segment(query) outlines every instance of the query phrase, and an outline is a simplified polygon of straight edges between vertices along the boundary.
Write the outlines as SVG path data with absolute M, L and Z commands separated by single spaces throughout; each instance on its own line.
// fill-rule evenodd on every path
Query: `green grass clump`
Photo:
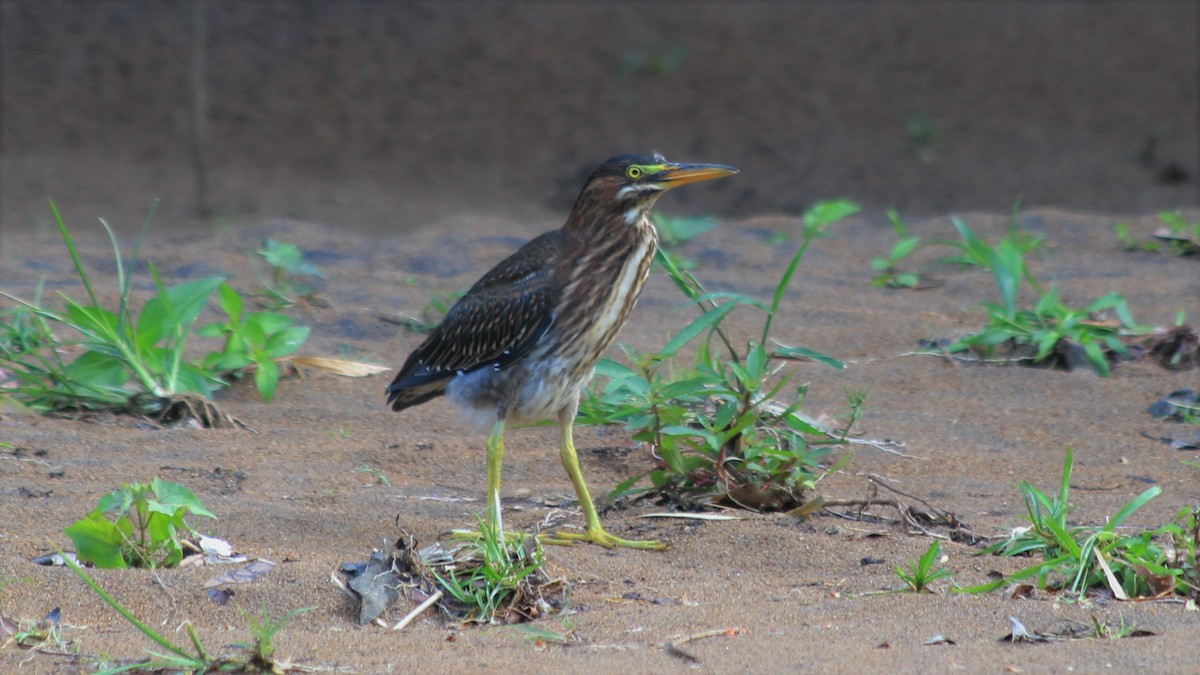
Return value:
M 1153 240 L 1141 240 L 1133 238 L 1128 223 L 1118 222 L 1115 227 L 1117 238 L 1126 250 L 1159 251 L 1181 256 L 1200 255 L 1200 221 L 1192 222 L 1180 214 L 1171 212 L 1161 212 L 1157 218 L 1165 226 L 1153 233 Z
M 65 532 L 74 542 L 79 559 L 101 568 L 150 567 L 174 567 L 182 561 L 184 554 L 181 538 L 184 534 L 199 535 L 184 519 L 187 514 L 216 518 L 187 487 L 155 477 L 150 484 L 135 483 L 126 485 L 100 499 L 96 508 L 86 517 L 66 528 Z
M 971 351 L 989 357 L 997 347 L 1005 347 L 1015 356 L 1029 359 L 1035 364 L 1072 365 L 1071 353 L 1074 348 L 1081 349 L 1091 367 L 1102 376 L 1109 375 L 1111 359 L 1129 354 L 1121 336 L 1145 334 L 1150 329 L 1135 323 L 1124 297 L 1114 292 L 1107 293 L 1081 309 L 1063 304 L 1056 285 L 1045 290 L 1028 269 L 1021 243 L 1011 234 L 993 246 L 978 236 L 959 218 L 953 220 L 963 240 L 962 248 L 964 255 L 992 272 L 1000 298 L 1000 303 L 984 303 L 990 322 L 980 331 L 956 341 L 947 348 L 951 352 Z M 1019 292 L 1023 282 L 1028 282 L 1040 296 L 1031 309 L 1019 305 Z M 1112 311 L 1116 316 L 1116 321 L 1097 318 L 1099 314 Z
M 1073 509 L 1069 501 L 1071 476 L 1073 471 L 1073 452 L 1067 450 L 1058 493 L 1050 495 L 1026 482 L 1019 484 L 1027 511 L 1029 525 L 1015 528 L 1009 538 L 984 550 L 982 554 L 1040 557 L 1038 562 L 994 582 L 960 590 L 969 593 L 987 592 L 1015 582 L 1034 578 L 1038 588 L 1066 591 L 1079 595 L 1095 590 L 1107 589 L 1120 599 L 1154 597 L 1176 594 L 1195 597 L 1200 593 L 1200 572 L 1197 567 L 1196 548 L 1200 522 L 1200 509 L 1184 508 L 1174 521 L 1153 529 L 1127 534 L 1117 531 L 1136 511 L 1161 493 L 1161 487 L 1153 486 L 1130 501 L 1101 526 L 1074 525 L 1067 517 Z
M 443 573 L 434 572 L 434 576 L 443 589 L 463 606 L 466 619 L 483 624 L 506 620 L 510 609 L 519 595 L 529 590 L 529 582 L 537 575 L 545 561 L 543 549 L 536 536 L 531 535 L 520 542 L 510 542 L 504 533 L 493 530 L 485 520 L 481 519 L 479 537 L 465 545 L 476 548 L 464 556 L 469 560 L 461 565 L 461 569 L 449 568 Z
M 45 413 L 104 410 L 139 413 L 169 421 L 195 417 L 209 427 L 230 421 L 210 404 L 213 392 L 226 385 L 226 376 L 253 366 L 260 394 L 270 401 L 280 374 L 275 360 L 294 352 L 308 336 L 308 328 L 293 327 L 289 318 L 265 313 L 243 315 L 241 298 L 219 275 L 167 285 L 152 262 L 147 263 L 156 294 L 137 308 L 132 289 L 132 276 L 126 272 L 136 259 L 124 261 L 115 233 L 103 219 L 101 223 L 112 245 L 117 273 L 117 307 L 105 306 L 83 265 L 73 240 L 55 205 L 51 204 L 55 220 L 87 297 L 82 301 L 62 292 L 58 293 L 65 308 L 60 311 L 43 305 L 39 296 L 31 303 L 0 292 L 19 305 L 0 326 L 0 372 L 5 373 L 10 397 L 28 407 Z M 201 361 L 186 356 L 192 338 L 196 336 L 226 336 L 225 348 Z M 229 320 L 197 330 L 196 323 L 215 292 Z M 63 328 L 75 337 L 66 340 L 55 333 Z
M 913 564 L 911 569 L 907 570 L 897 564 L 894 569 L 896 576 L 905 583 L 909 590 L 916 593 L 931 592 L 930 584 L 935 581 L 953 576 L 954 572 L 942 566 L 940 541 L 934 539 L 926 550 Z
M 932 287 L 938 283 L 930 274 L 931 270 L 945 267 L 961 269 L 989 269 L 994 262 L 991 247 L 968 230 L 966 235 L 959 239 L 944 239 L 921 241 L 919 237 L 911 234 L 897 211 L 889 208 L 886 214 L 898 238 L 886 258 L 876 258 L 871 261 L 872 268 L 880 273 L 872 279 L 871 284 L 878 287 L 920 289 Z M 1044 237 L 1022 229 L 1017 226 L 1016 216 L 1020 201 L 1013 206 L 1009 231 L 1001 242 L 1000 247 L 1010 248 L 1022 256 L 1038 250 L 1044 246 Z M 927 266 L 914 271 L 907 271 L 902 265 L 919 250 L 933 247 L 947 248 L 951 251 L 935 259 Z
M 806 388 L 788 388 L 790 373 L 780 373 L 782 361 L 810 358 L 840 368 L 845 366 L 835 359 L 801 347 L 782 346 L 771 339 L 771 326 L 807 248 L 833 223 L 858 209 L 848 202 L 824 202 L 807 212 L 803 242 L 777 284 L 769 304 L 737 293 L 709 293 L 698 280 L 660 252 L 658 260 L 679 289 L 702 314 L 681 330 L 658 352 L 645 354 L 626 348 L 630 366 L 603 359 L 596 370 L 606 383 L 591 388 L 580 405 L 583 423 L 624 423 L 635 439 L 647 443 L 662 462 L 648 473 L 652 488 L 634 489 L 646 474 L 627 479 L 612 492 L 610 500 L 652 489 L 678 499 L 702 497 L 724 499 L 749 508 L 772 510 L 791 508 L 801 503 L 824 474 L 819 464 L 839 440 L 799 413 Z M 736 346 L 722 324 L 737 307 L 750 307 L 765 314 L 758 337 Z M 699 338 L 696 360 L 680 372 L 675 371 L 680 350 Z M 855 412 L 861 407 L 862 399 L 856 397 Z

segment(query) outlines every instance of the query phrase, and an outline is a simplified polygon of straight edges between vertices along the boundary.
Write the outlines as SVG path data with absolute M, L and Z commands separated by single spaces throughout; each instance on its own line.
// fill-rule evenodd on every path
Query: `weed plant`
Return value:
M 1183 256 L 1200 254 L 1200 221 L 1192 222 L 1181 214 L 1170 212 L 1161 212 L 1158 217 L 1164 227 L 1155 232 L 1153 240 L 1140 240 L 1133 238 L 1128 223 L 1118 222 L 1115 227 L 1117 238 L 1126 250 L 1158 251 Z
M 960 218 L 953 221 L 962 238 L 962 250 L 965 258 L 976 262 L 992 272 L 1000 298 L 1000 303 L 984 303 L 990 322 L 980 331 L 956 341 L 947 348 L 950 352 L 970 351 L 989 357 L 997 347 L 1005 347 L 1016 356 L 1028 358 L 1035 364 L 1075 365 L 1074 350 L 1081 350 L 1086 361 L 1099 375 L 1108 376 L 1112 358 L 1129 354 L 1121 336 L 1145 334 L 1150 329 L 1135 322 L 1124 298 L 1114 291 L 1102 296 L 1083 308 L 1073 308 L 1063 303 L 1055 285 L 1046 291 L 1028 269 L 1021 245 L 1011 233 L 993 246 L 978 236 Z M 1040 296 L 1031 310 L 1019 305 L 1020 287 L 1026 280 Z M 1116 321 L 1097 318 L 1099 314 L 1112 311 L 1117 316 Z
M 1009 538 L 984 550 L 981 554 L 1041 557 L 1038 562 L 999 580 L 979 586 L 959 590 L 970 593 L 986 592 L 1013 583 L 1033 578 L 1038 588 L 1067 591 L 1080 596 L 1091 590 L 1108 589 L 1119 598 L 1142 598 L 1173 594 L 1196 596 L 1200 589 L 1196 553 L 1200 509 L 1188 508 L 1181 511 L 1173 523 L 1127 535 L 1117 531 L 1136 511 L 1161 493 L 1161 487 L 1153 486 L 1130 501 L 1100 527 L 1072 524 L 1067 517 L 1072 509 L 1069 501 L 1071 476 L 1073 471 L 1073 453 L 1068 449 L 1064 463 L 1059 491 L 1051 496 L 1025 481 L 1019 485 L 1028 515 L 1029 526 L 1015 528 Z
M 141 413 L 169 421 L 194 416 L 211 425 L 224 418 L 210 404 L 213 392 L 226 384 L 223 377 L 254 365 L 256 383 L 265 400 L 271 400 L 279 377 L 276 360 L 295 351 L 308 336 L 308 328 L 293 327 L 289 318 L 265 313 L 243 315 L 241 298 L 218 275 L 167 286 L 152 263 L 147 263 L 156 294 L 136 309 L 128 270 L 136 259 L 137 248 L 130 263 L 124 260 L 115 234 L 104 220 L 100 220 L 113 249 L 117 275 L 117 308 L 104 307 L 55 204 L 51 204 L 54 218 L 87 297 L 82 301 L 60 292 L 65 308 L 61 312 L 42 305 L 38 296 L 32 303 L 1 293 L 18 304 L 0 329 L 0 365 L 12 398 L 32 409 L 47 412 L 106 410 Z M 186 357 L 191 338 L 198 332 L 194 326 L 215 292 L 229 320 L 200 330 L 199 335 L 226 336 L 225 348 L 201 362 Z M 53 331 L 62 327 L 78 337 L 62 340 Z
M 215 657 L 204 647 L 191 621 L 185 621 L 180 627 L 187 635 L 191 644 L 190 650 L 156 631 L 126 608 L 102 587 L 73 559 L 64 556 L 65 562 L 87 586 L 115 611 L 166 652 L 148 651 L 153 658 L 149 660 L 125 665 L 100 671 L 105 674 L 166 671 L 188 673 L 237 672 L 284 672 L 282 666 L 274 660 L 275 649 L 273 639 L 296 615 L 312 609 L 308 608 L 293 610 L 277 621 L 271 620 L 264 604 L 262 619 L 247 615 L 253 641 L 236 645 L 248 653 L 242 657 Z
M 150 484 L 135 483 L 126 485 L 100 499 L 96 508 L 86 517 L 77 521 L 64 531 L 74 542 L 79 559 L 101 568 L 149 567 L 153 568 L 178 566 L 184 555 L 181 538 L 185 535 L 199 536 L 184 519 L 187 514 L 211 518 L 216 518 L 187 487 L 155 477 Z
M 990 269 L 994 262 L 992 253 L 995 249 L 969 231 L 959 239 L 942 239 L 923 242 L 919 237 L 911 234 L 897 211 L 889 208 L 886 213 L 898 238 L 886 258 L 874 258 L 871 263 L 873 268 L 880 273 L 872 279 L 872 285 L 879 287 L 904 288 L 927 288 L 937 284 L 929 272 L 936 268 L 948 267 L 960 269 Z M 1023 257 L 1042 248 L 1045 242 L 1043 237 L 1017 227 L 1016 216 L 1019 202 L 1014 206 L 1010 222 L 1010 229 L 997 248 L 1011 249 Z M 933 247 L 950 248 L 951 252 L 937 258 L 928 266 L 914 271 L 905 271 L 904 264 L 918 250 Z M 1030 278 L 1031 283 L 1037 284 L 1035 279 Z
M 802 243 L 777 284 L 770 304 L 739 294 L 707 291 L 693 275 L 678 268 L 667 255 L 658 254 L 658 261 L 678 288 L 702 314 L 680 331 L 657 353 L 644 353 L 625 347 L 629 366 L 605 359 L 596 368 L 605 385 L 591 388 L 581 405 L 582 423 L 624 423 L 636 439 L 650 445 L 660 465 L 648 472 L 651 488 L 635 488 L 647 474 L 632 477 L 615 488 L 609 501 L 651 490 L 679 499 L 722 498 L 749 508 L 773 510 L 797 506 L 825 473 L 819 464 L 839 440 L 799 413 L 806 388 L 787 389 L 791 373 L 780 374 L 782 360 L 813 359 L 841 369 L 842 362 L 806 348 L 781 346 L 772 341 L 771 327 L 807 248 L 835 222 L 858 210 L 848 202 L 825 202 L 806 213 Z M 757 309 L 765 314 L 758 336 L 738 347 L 722 325 L 733 310 L 741 306 Z M 690 366 L 677 373 L 679 351 L 700 337 L 696 358 Z M 786 392 L 786 404 L 774 400 Z M 858 399 L 854 414 L 862 407 Z
M 202 365 L 211 372 L 240 374 L 252 368 L 256 387 L 265 402 L 273 401 L 280 375 L 279 360 L 296 352 L 306 341 L 310 332 L 310 327 L 293 325 L 293 320 L 288 316 L 272 312 L 245 312 L 243 298 L 226 283 L 221 283 L 217 290 L 219 307 L 226 313 L 227 321 L 209 324 L 197 331 L 200 336 L 225 338 L 225 343 L 221 351 L 209 353 Z
M 268 306 L 273 309 L 285 308 L 303 301 L 311 301 L 315 298 L 317 290 L 314 280 L 325 278 L 320 269 L 310 263 L 304 261 L 303 251 L 295 244 L 267 239 L 262 248 L 256 252 L 271 269 L 270 281 L 264 281 L 263 294 L 268 300 Z
M 434 576 L 447 593 L 463 605 L 468 619 L 480 623 L 491 623 L 504 620 L 515 596 L 521 593 L 530 579 L 539 572 L 544 562 L 544 554 L 536 536 L 531 535 L 521 542 L 511 543 L 505 533 L 494 531 L 485 520 L 481 519 L 479 537 L 465 545 L 479 547 L 470 557 L 475 564 L 464 564 L 462 573 L 452 567 L 443 574 L 434 572 Z
M 896 565 L 894 569 L 897 577 L 904 582 L 909 590 L 916 593 L 931 592 L 930 584 L 935 581 L 953 576 L 953 571 L 942 566 L 940 541 L 934 539 L 924 553 L 917 559 L 909 570 L 904 569 L 901 565 Z

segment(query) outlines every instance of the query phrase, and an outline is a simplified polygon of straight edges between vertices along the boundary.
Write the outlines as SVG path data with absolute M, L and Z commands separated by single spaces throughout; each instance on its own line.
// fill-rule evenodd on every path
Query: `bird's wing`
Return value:
M 553 309 L 558 297 L 550 278 L 561 243 L 561 232 L 555 231 L 534 239 L 488 272 L 451 308 L 442 322 L 410 356 L 388 389 L 389 399 L 399 409 L 422 402 L 442 393 L 442 387 L 428 386 L 452 376 L 486 367 L 501 369 L 527 354 L 553 323 Z

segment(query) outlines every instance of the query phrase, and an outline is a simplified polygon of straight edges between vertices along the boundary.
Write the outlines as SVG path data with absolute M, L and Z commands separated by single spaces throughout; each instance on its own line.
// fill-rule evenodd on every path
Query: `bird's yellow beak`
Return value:
M 710 180 L 732 175 L 740 172 L 735 168 L 723 165 L 709 164 L 666 164 L 663 173 L 659 174 L 656 181 L 666 189 L 670 189 L 686 184 Z

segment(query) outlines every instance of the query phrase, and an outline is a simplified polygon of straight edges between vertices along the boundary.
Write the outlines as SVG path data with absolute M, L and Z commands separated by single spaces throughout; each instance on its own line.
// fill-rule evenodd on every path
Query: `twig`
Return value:
M 698 665 L 699 660 L 693 655 L 682 649 L 683 645 L 693 641 L 715 637 L 727 636 L 731 637 L 745 632 L 744 628 L 740 626 L 735 627 L 714 629 L 686 636 L 671 642 L 662 644 L 661 648 L 669 654 Z
M 865 445 L 873 447 L 883 452 L 886 452 L 904 458 L 924 460 L 929 458 L 907 454 L 895 449 L 904 445 L 888 439 L 860 439 L 846 438 L 843 442 L 852 444 Z
M 444 591 L 438 590 L 393 626 L 391 630 L 401 630 L 414 620 L 418 616 L 430 607 L 434 605 L 444 597 Z

